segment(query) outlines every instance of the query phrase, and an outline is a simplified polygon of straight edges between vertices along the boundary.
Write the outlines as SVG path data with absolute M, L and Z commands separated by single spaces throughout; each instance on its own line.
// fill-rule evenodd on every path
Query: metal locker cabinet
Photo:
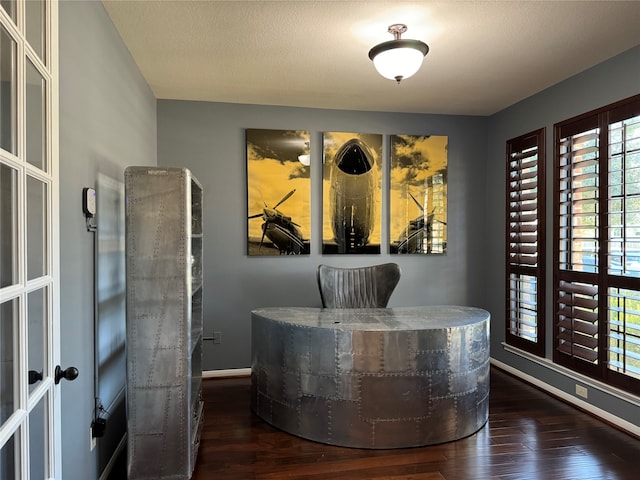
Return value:
M 128 480 L 149 479 L 189 479 L 194 469 L 203 419 L 203 405 L 201 392 L 202 370 L 202 187 L 187 168 L 129 167 L 125 171 L 126 221 L 126 290 L 127 408 Z

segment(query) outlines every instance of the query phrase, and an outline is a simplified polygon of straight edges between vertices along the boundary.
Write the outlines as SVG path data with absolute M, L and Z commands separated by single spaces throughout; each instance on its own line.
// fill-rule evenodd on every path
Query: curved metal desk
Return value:
M 252 311 L 252 360 L 251 409 L 263 420 L 291 434 L 323 443 L 358 448 L 396 448 L 430 445 L 459 439 L 478 431 L 488 420 L 489 390 L 489 312 L 478 308 L 458 306 L 412 307 L 363 309 L 265 308 Z

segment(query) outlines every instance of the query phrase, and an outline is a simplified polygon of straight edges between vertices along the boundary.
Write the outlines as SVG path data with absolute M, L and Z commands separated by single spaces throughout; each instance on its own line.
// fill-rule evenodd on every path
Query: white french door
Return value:
M 56 1 L 42 0 L 0 0 L 0 478 L 4 480 L 61 479 L 59 380 L 64 374 L 57 366 L 59 357 L 58 150 L 58 5 Z M 68 378 L 75 372 L 66 371 Z

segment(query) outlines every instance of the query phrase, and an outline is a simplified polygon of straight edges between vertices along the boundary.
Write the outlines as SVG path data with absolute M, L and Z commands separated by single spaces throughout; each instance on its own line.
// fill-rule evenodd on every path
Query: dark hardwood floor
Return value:
M 427 447 L 387 450 L 371 450 L 336 447 L 304 440 L 275 429 L 251 413 L 249 406 L 249 378 L 205 380 L 204 384 L 205 420 L 197 464 L 192 480 L 358 479 L 375 480 L 482 480 L 497 479 L 512 480 L 539 479 L 596 480 L 611 479 L 640 480 L 640 441 L 590 416 L 499 370 L 491 368 L 490 420 L 478 433 L 459 441 Z

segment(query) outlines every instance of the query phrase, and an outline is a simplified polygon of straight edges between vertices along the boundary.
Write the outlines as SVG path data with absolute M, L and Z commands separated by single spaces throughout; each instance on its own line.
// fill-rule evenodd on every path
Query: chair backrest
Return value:
M 378 265 L 354 268 L 342 268 L 323 265 L 319 265 L 317 271 L 317 279 L 323 308 L 367 308 L 386 307 L 392 293 L 400 278 L 400 267 L 394 263 L 387 263 Z

